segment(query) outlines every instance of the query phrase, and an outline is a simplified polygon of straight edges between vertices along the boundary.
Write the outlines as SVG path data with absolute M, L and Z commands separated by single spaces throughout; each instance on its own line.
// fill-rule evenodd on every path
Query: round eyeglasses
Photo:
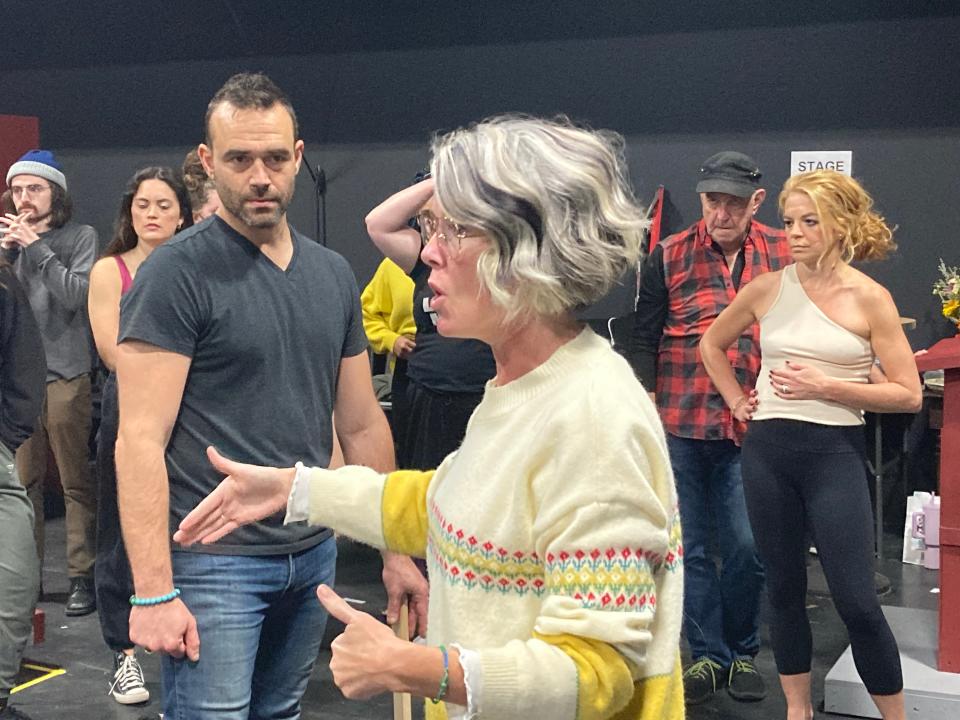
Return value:
M 420 229 L 422 245 L 426 246 L 433 237 L 447 254 L 458 255 L 462 247 L 462 240 L 469 237 L 481 236 L 480 232 L 461 225 L 446 216 L 438 217 L 428 210 L 418 213 L 417 219 Z
M 10 189 L 12 196 L 18 198 L 26 194 L 32 196 L 36 196 L 51 189 L 49 185 L 33 184 L 22 186 L 12 186 Z

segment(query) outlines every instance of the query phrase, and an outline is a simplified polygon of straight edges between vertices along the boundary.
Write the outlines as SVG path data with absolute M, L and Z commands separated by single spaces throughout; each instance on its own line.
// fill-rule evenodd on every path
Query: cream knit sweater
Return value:
M 491 381 L 469 424 L 463 444 L 435 473 L 399 472 L 385 476 L 357 466 L 310 473 L 310 520 L 376 546 L 427 558 L 430 578 L 429 643 L 455 643 L 479 653 L 482 667 L 481 718 L 682 718 L 684 713 L 678 647 L 682 610 L 682 548 L 675 490 L 663 432 L 655 408 L 624 360 L 587 328 L 535 370 L 499 388 Z

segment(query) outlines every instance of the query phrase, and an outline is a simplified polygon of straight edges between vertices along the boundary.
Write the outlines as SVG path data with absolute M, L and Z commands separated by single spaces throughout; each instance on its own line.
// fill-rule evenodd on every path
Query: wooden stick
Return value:
M 412 707 L 410 694 L 406 693 L 393 693 L 394 720 L 412 720 Z M 405 598 L 401 606 L 398 622 L 394 624 L 393 629 L 396 635 L 405 641 L 409 640 L 409 620 L 408 616 L 409 612 L 407 600 Z

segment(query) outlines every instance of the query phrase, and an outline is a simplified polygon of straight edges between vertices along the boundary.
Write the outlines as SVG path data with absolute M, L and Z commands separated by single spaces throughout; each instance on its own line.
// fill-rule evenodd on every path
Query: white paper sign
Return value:
M 849 176 L 852 176 L 852 151 L 791 151 L 791 176 L 802 173 L 816 170 L 827 169 L 835 170 Z

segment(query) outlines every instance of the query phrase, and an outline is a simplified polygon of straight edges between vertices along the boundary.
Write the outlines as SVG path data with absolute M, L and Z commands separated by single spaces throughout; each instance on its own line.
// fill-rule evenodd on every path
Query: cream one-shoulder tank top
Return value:
M 786 266 L 781 275 L 781 286 L 777 297 L 768 312 L 759 319 L 762 362 L 757 384 L 759 406 L 752 419 L 759 420 L 778 418 L 792 419 L 828 425 L 855 425 L 863 423 L 863 410 L 831 401 L 781 399 L 775 395 L 769 381 L 770 368 L 782 368 L 787 360 L 816 367 L 830 377 L 849 382 L 867 382 L 874 356 L 869 341 L 836 323 L 820 310 L 805 292 L 797 276 L 797 265 Z

